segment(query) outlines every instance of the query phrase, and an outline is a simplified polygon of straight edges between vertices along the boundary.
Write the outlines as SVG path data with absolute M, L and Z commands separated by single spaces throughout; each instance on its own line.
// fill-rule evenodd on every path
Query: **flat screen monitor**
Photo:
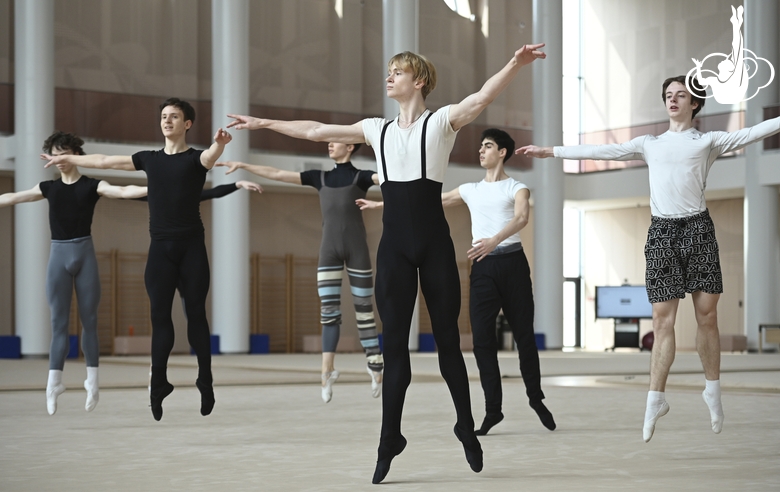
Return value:
M 625 285 L 623 286 L 596 286 L 596 318 L 652 318 L 652 305 L 649 301 L 646 290 L 646 287 L 642 285 L 638 286 Z

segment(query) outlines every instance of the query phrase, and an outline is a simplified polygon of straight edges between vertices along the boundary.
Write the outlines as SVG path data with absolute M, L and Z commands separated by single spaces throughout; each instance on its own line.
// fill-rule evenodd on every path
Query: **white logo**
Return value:
M 689 92 L 695 93 L 689 85 L 693 75 L 697 77 L 700 87 L 696 87 L 699 92 L 708 86 L 712 88 L 712 95 L 706 97 L 714 97 L 716 101 L 722 104 L 733 104 L 752 99 L 762 89 L 769 85 L 774 77 L 774 68 L 769 61 L 756 55 L 750 50 L 745 48 L 741 29 L 743 22 L 743 7 L 739 6 L 736 10 L 732 5 L 732 15 L 730 19 L 732 26 L 732 50 L 730 54 L 716 53 L 710 54 L 701 61 L 693 58 L 695 66 L 688 73 L 686 79 L 686 86 Z M 752 94 L 748 95 L 749 81 L 760 73 L 764 72 L 763 63 L 769 68 L 769 77 L 767 82 L 756 89 Z M 710 58 L 723 59 L 717 64 L 718 72 L 702 68 L 703 64 Z

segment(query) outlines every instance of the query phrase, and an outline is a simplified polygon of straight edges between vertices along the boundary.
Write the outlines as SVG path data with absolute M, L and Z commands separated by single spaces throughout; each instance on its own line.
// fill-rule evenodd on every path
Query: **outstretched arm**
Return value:
M 222 154 L 225 146 L 232 140 L 232 136 L 227 132 L 221 128 L 219 128 L 214 137 L 214 142 L 207 151 L 202 152 L 200 157 L 201 163 L 206 169 L 211 169 Z
M 464 203 L 464 201 L 460 195 L 459 188 L 456 188 L 452 190 L 441 195 L 442 203 L 442 207 L 448 207 L 458 205 Z
M 209 189 L 202 189 L 200 197 L 200 202 L 205 201 L 226 196 L 242 188 L 251 191 L 255 191 L 259 193 L 263 192 L 262 188 L 259 184 L 246 180 L 242 180 L 232 184 L 219 185 Z
M 518 191 L 515 195 L 514 217 L 494 236 L 490 238 L 483 238 L 475 240 L 470 250 L 468 250 L 467 255 L 470 260 L 480 261 L 489 254 L 504 240 L 520 231 L 528 223 L 529 211 L 529 201 L 530 193 L 529 189 L 525 188 Z
M 234 119 L 227 127 L 239 130 L 248 129 L 248 130 L 267 129 L 295 138 L 319 142 L 331 142 L 348 144 L 365 143 L 365 139 L 362 127 L 362 121 L 349 125 L 326 124 L 314 121 L 300 120 L 290 121 L 263 119 L 242 115 L 228 114 L 227 116 Z
M 39 185 L 35 185 L 32 189 L 18 192 L 11 192 L 0 195 L 0 207 L 11 206 L 19 203 L 39 201 L 44 198 Z
M 299 185 L 302 185 L 300 173 L 290 171 L 282 170 L 269 166 L 251 165 L 243 162 L 235 161 L 218 162 L 215 167 L 228 167 L 226 174 L 230 174 L 238 169 L 242 169 L 267 179 Z
M 82 155 L 74 155 L 66 154 L 54 156 L 44 153 L 40 155 L 41 159 L 49 162 L 43 167 L 47 168 L 59 164 L 71 164 L 80 167 L 98 169 L 112 169 L 130 171 L 136 171 L 131 156 L 110 156 L 98 154 Z
M 525 45 L 520 49 L 516 51 L 513 57 L 503 69 L 487 80 L 479 91 L 466 97 L 463 101 L 450 107 L 449 119 L 452 129 L 456 131 L 474 120 L 511 82 L 521 67 L 530 63 L 539 58 L 545 58 L 546 54 L 538 49 L 545 47 L 544 43 L 530 45 Z
M 363 199 L 356 199 L 356 205 L 359 206 L 360 210 L 372 209 L 376 209 L 383 208 L 385 202 L 381 201 L 375 201 Z
M 639 136 L 627 142 L 615 144 L 542 147 L 531 145 L 525 146 L 516 150 L 514 154 L 523 155 L 528 157 L 545 158 L 555 157 L 560 158 L 577 160 L 581 159 L 604 160 L 644 160 L 643 145 L 647 136 Z
M 147 196 L 148 188 L 144 186 L 128 185 L 130 186 L 117 186 L 113 185 L 102 179 L 98 184 L 97 191 L 99 195 L 107 198 L 120 199 L 137 199 Z

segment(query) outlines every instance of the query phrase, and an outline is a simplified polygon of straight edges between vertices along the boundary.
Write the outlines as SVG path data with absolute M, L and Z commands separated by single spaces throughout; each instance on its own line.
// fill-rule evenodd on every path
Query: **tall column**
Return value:
M 534 263 L 535 332 L 545 333 L 547 348 L 561 348 L 563 344 L 563 223 L 564 177 L 561 159 L 534 159 L 534 171 L 539 178 L 537 187 L 534 191 L 534 246 L 535 250 Z M 533 112 L 534 144 L 541 146 L 562 145 L 562 0 L 533 0 L 533 42 L 546 42 L 547 59 L 533 64 Z
M 249 237 L 249 193 L 239 191 L 212 202 L 213 218 L 212 257 L 212 332 L 220 336 L 220 348 L 222 353 L 246 353 L 249 349 L 250 316 Z M 213 102 L 213 132 L 229 123 L 226 113 L 249 114 L 249 0 L 225 0 L 212 2 Z M 249 131 L 233 131 L 233 141 L 227 146 L 220 160 L 235 160 L 247 162 L 249 158 Z M 213 185 L 231 183 L 243 178 L 242 171 L 227 176 L 218 168 L 212 172 Z
M 383 0 L 383 63 L 385 64 L 395 55 L 404 51 L 419 53 L 419 5 L 418 0 Z M 409 345 L 409 350 L 417 350 L 419 346 L 419 296 L 418 296 L 413 315 L 410 332 Z M 396 117 L 399 111 L 398 102 L 385 96 L 384 101 L 384 118 L 391 119 Z
M 16 146 L 15 169 L 15 191 L 28 190 L 40 182 L 52 178 L 54 172 L 43 169 L 43 162 L 38 158 L 44 140 L 52 133 L 54 126 L 54 0 L 17 0 L 14 5 L 15 47 L 15 132 Z M 15 206 L 15 251 L 15 332 L 21 339 L 21 353 L 27 356 L 48 354 L 51 337 L 50 316 L 46 298 L 46 274 L 50 243 L 48 224 L 48 203 L 42 201 Z
M 780 288 L 778 284 L 780 249 L 780 234 L 777 227 L 780 222 L 778 192 L 777 187 L 760 185 L 759 162 L 763 149 L 762 142 L 746 147 L 746 162 L 744 216 L 744 270 L 745 280 L 744 305 L 745 327 L 749 348 L 756 349 L 758 345 L 758 326 L 762 323 L 778 323 L 780 316 L 777 305 L 780 298 Z M 746 0 L 744 4 L 745 10 L 745 46 L 758 56 L 767 59 L 775 68 L 775 81 L 747 102 L 745 124 L 750 127 L 763 121 L 763 107 L 778 102 L 777 73 L 780 68 L 780 58 L 778 54 L 778 3 L 759 0 Z M 753 80 L 749 89 L 755 90 Z

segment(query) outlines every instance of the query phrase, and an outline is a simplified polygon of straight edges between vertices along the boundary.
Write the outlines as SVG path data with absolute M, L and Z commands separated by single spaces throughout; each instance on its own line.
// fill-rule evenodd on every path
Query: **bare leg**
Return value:
M 717 324 L 717 304 L 719 300 L 719 294 L 710 294 L 702 292 L 695 292 L 693 298 L 696 318 L 698 326 L 696 340 L 697 350 L 700 356 L 706 379 L 706 388 L 702 395 L 710 411 L 712 430 L 716 433 L 721 433 L 724 416 L 722 407 L 719 377 L 720 373 L 720 345 L 719 332 Z
M 332 385 L 335 383 L 339 376 L 339 372 L 335 370 L 334 364 L 335 358 L 335 352 L 323 352 L 322 357 L 322 373 L 321 377 L 322 385 L 322 398 L 325 403 L 328 403 L 332 397 Z
M 643 429 L 643 437 L 646 443 L 652 438 L 657 420 L 668 413 L 669 406 L 665 399 L 665 386 L 671 366 L 674 360 L 676 347 L 675 340 L 674 325 L 680 299 L 674 299 L 653 304 L 653 326 L 655 339 L 651 356 L 650 390 L 648 393 L 646 410 Z

